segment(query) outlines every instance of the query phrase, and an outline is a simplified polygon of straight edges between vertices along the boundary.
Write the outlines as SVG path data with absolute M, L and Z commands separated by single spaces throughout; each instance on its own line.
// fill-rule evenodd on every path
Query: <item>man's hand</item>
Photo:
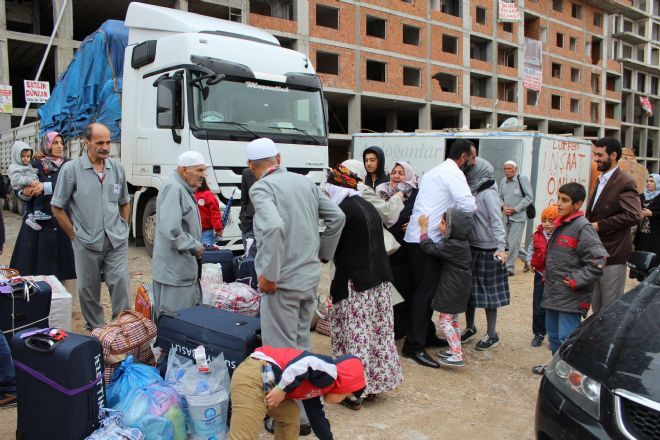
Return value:
M 651 217 L 652 215 L 652 211 L 648 210 L 650 209 L 645 208 L 644 210 L 643 208 L 641 212 L 643 217 Z
M 502 264 L 506 264 L 506 262 L 508 258 L 508 253 L 504 251 L 498 251 L 494 253 L 494 256 L 496 256 L 500 258 L 502 262 Z
M 503 210 L 504 210 L 504 214 L 507 216 L 510 216 L 514 214 L 516 209 L 505 206 Z
M 419 216 L 418 220 L 421 230 L 422 233 L 426 233 L 427 232 L 428 224 L 429 217 L 426 215 L 423 214 Z
M 202 244 L 195 254 L 196 258 L 197 258 L 201 259 L 204 253 L 204 247 Z
M 594 228 L 597 233 L 599 230 L 598 222 L 592 222 L 591 224 L 593 228 Z
M 263 292 L 268 294 L 273 293 L 277 290 L 277 283 L 269 280 L 264 277 L 263 275 L 259 275 L 258 278 L 258 285 L 259 291 Z
M 266 404 L 269 409 L 277 407 L 285 398 L 286 396 L 286 392 L 278 388 L 273 388 L 264 398 Z

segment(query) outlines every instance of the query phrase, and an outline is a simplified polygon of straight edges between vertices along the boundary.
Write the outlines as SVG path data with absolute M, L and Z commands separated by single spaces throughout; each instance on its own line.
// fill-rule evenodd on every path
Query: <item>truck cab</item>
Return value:
M 326 112 L 320 80 L 307 57 L 301 53 L 281 47 L 273 36 L 259 29 L 242 24 L 146 4 L 130 3 L 125 22 L 129 35 L 123 71 L 121 158 L 130 185 L 135 191 L 132 216 L 133 234 L 151 251 L 155 226 L 155 198 L 161 185 L 175 170 L 178 156 L 186 150 L 199 151 L 211 166 L 207 172 L 207 182 L 224 204 L 233 196 L 237 202 L 231 213 L 232 222 L 225 229 L 225 244 L 237 247 L 241 236 L 238 225 L 241 174 L 246 165 L 245 145 L 258 137 L 270 137 L 278 146 L 285 167 L 320 183 L 328 160 Z

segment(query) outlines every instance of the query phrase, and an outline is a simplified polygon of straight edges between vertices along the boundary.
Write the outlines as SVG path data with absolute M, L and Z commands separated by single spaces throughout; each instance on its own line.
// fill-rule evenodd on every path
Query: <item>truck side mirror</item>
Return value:
M 655 254 L 650 252 L 635 251 L 628 260 L 627 264 L 631 271 L 631 276 L 636 278 L 641 281 L 648 276 L 649 271 L 657 265 L 657 259 Z
M 160 78 L 157 82 L 157 104 L 156 125 L 158 128 L 183 129 L 181 98 L 181 78 L 176 75 L 172 77 Z

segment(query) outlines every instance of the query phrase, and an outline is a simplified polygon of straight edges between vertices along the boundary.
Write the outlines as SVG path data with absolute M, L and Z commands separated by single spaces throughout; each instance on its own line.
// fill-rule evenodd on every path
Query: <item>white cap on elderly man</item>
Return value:
M 201 153 L 194 151 L 187 151 L 183 153 L 178 157 L 178 166 L 183 167 L 197 166 L 201 165 L 210 166 L 205 161 L 204 157 Z
M 514 167 L 515 168 L 517 168 L 517 165 L 515 161 L 511 160 L 507 161 L 503 164 L 506 166 L 506 165 L 510 165 Z
M 246 160 L 258 160 L 267 158 L 276 157 L 279 152 L 275 144 L 271 139 L 267 138 L 260 138 L 250 142 L 246 147 Z

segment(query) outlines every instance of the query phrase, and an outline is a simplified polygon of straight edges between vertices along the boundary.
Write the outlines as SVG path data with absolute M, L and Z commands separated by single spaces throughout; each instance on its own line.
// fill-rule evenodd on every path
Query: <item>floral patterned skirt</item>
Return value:
M 365 394 L 375 394 L 394 390 L 403 380 L 403 373 L 395 344 L 394 335 L 393 312 L 391 302 L 391 283 L 384 283 L 364 291 L 356 292 L 352 284 L 349 280 L 348 291 L 348 298 L 333 305 L 331 338 L 333 357 L 349 354 L 356 356 L 361 359 L 365 369 L 366 387 Z

